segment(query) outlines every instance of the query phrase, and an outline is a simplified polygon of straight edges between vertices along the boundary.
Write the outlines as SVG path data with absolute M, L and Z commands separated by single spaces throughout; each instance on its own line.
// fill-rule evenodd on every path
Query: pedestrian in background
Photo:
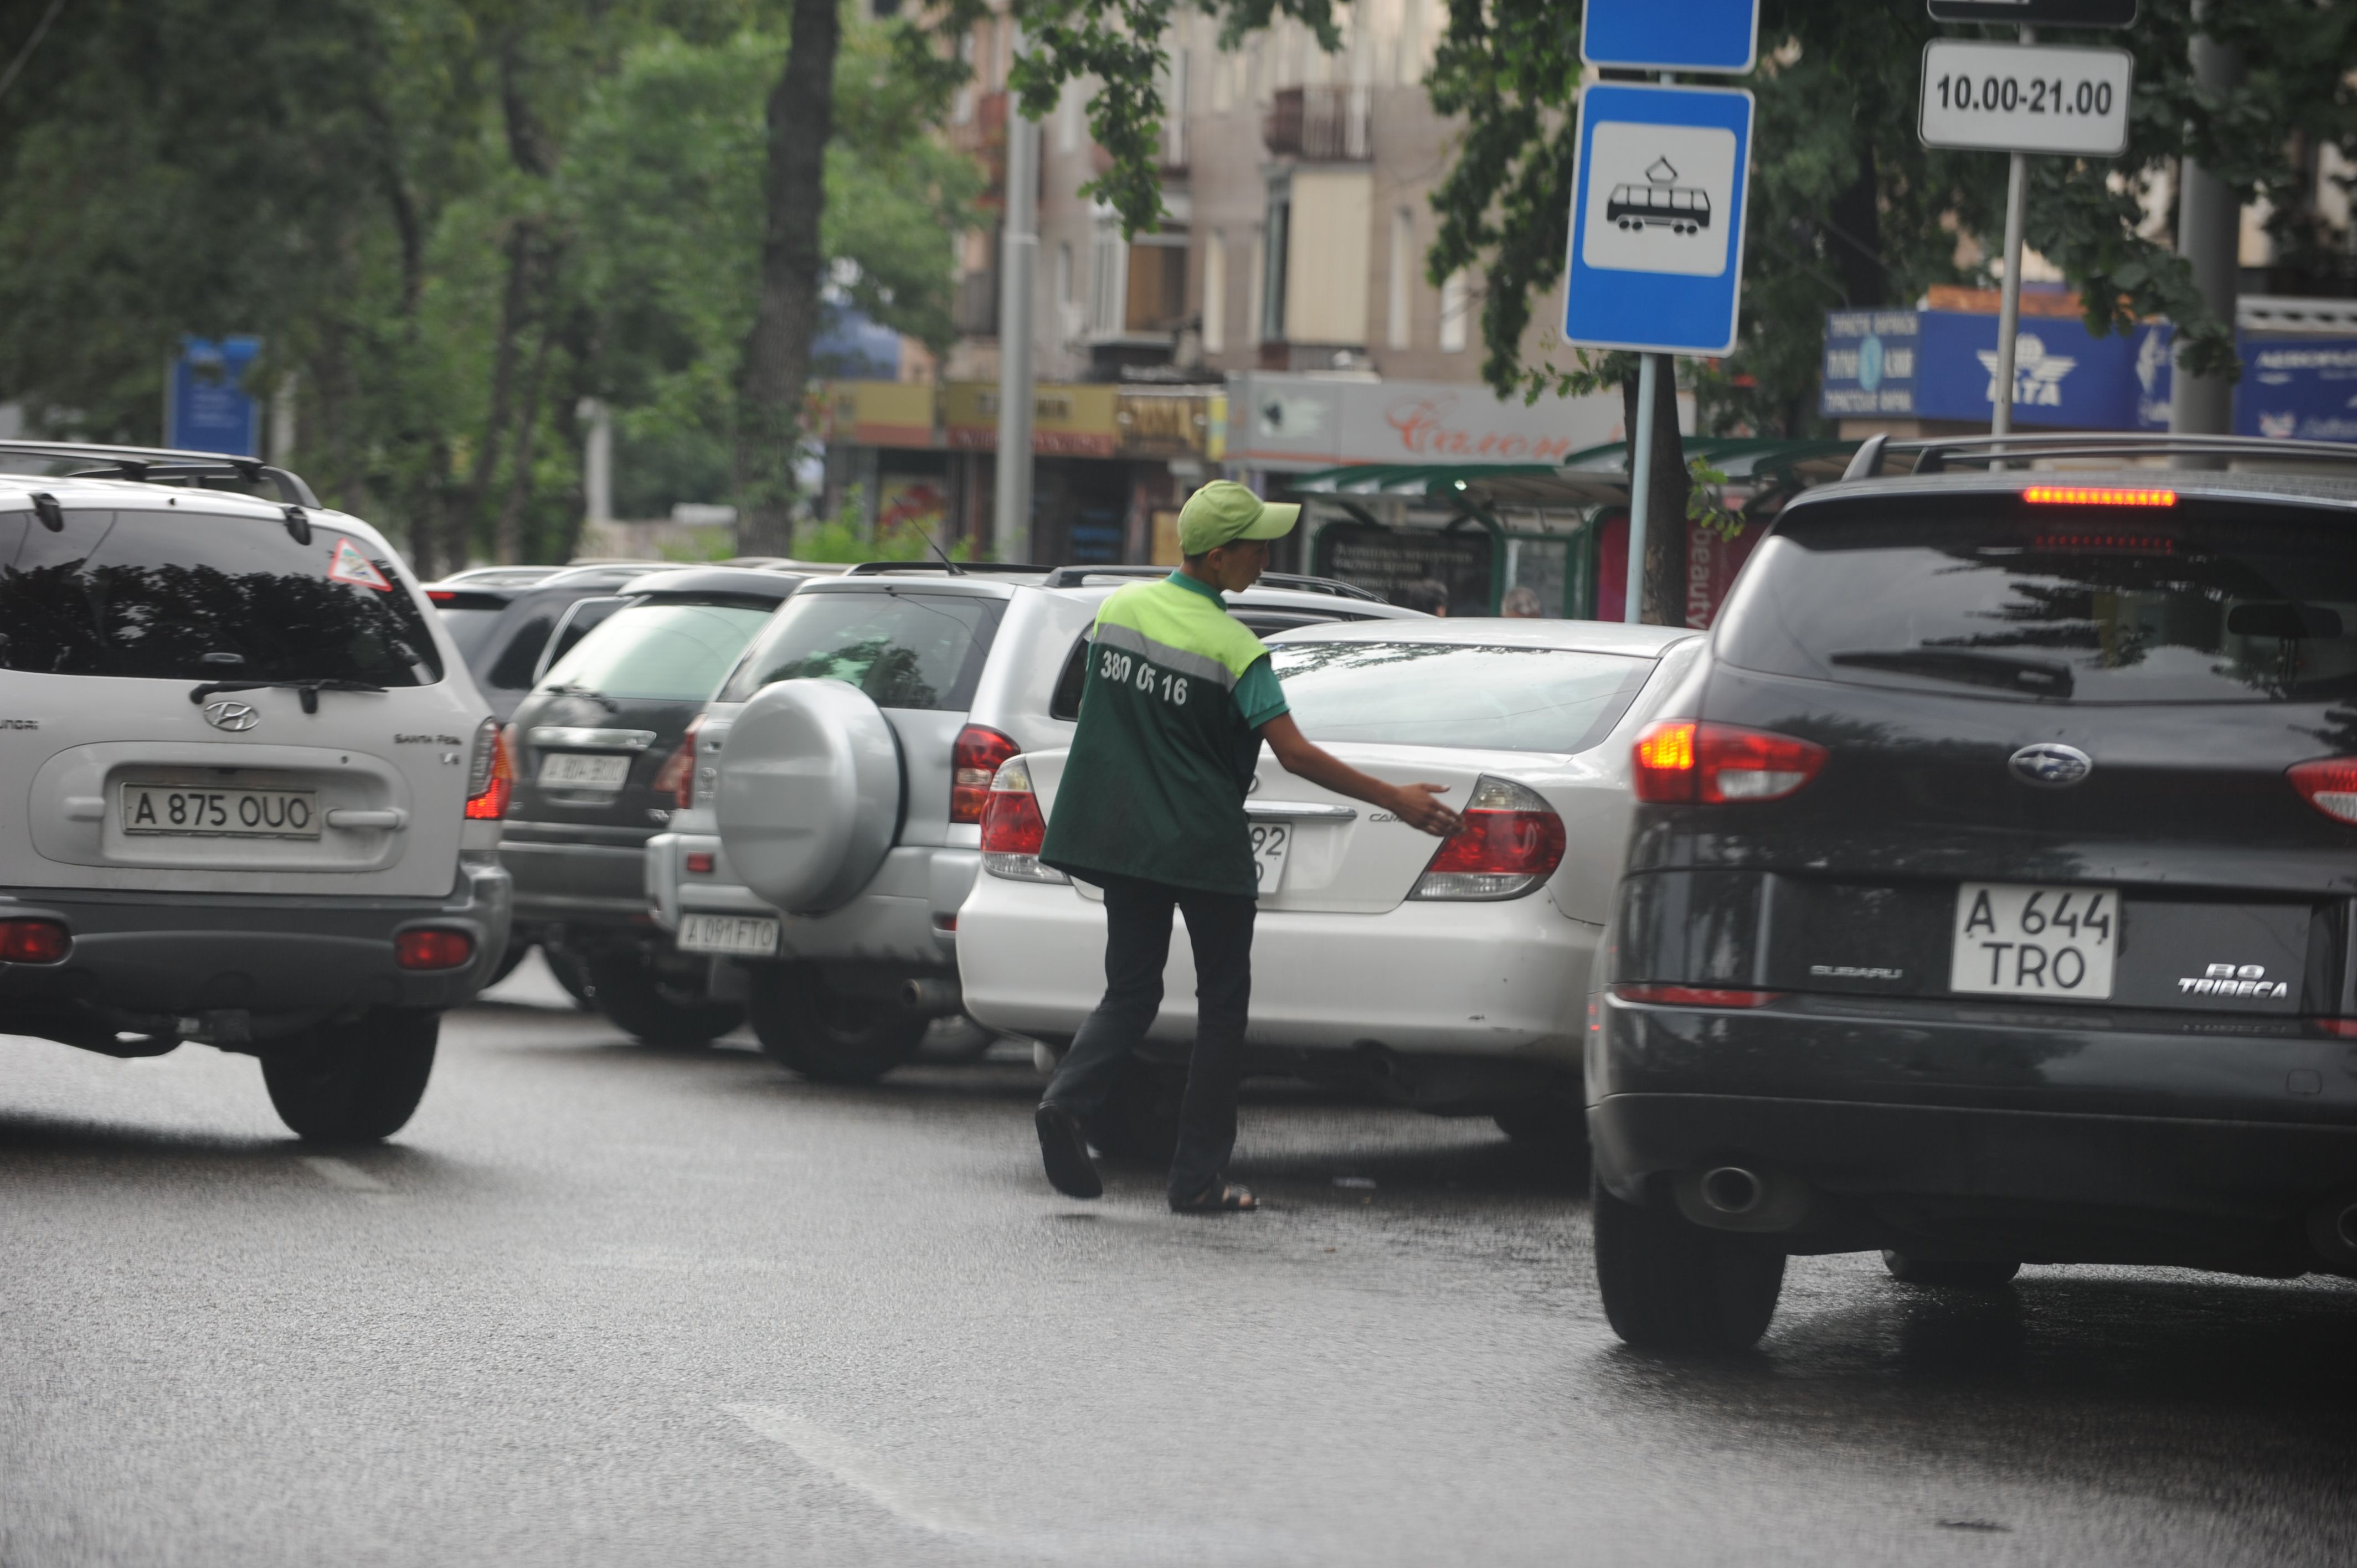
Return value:
M 1159 1013 L 1174 908 L 1184 914 L 1197 972 L 1197 1025 L 1168 1192 L 1173 1212 L 1211 1214 L 1257 1208 L 1251 1192 L 1227 1183 L 1250 994 L 1250 961 L 1258 875 L 1243 810 L 1265 739 L 1286 770 L 1440 837 L 1458 830 L 1458 815 L 1437 800 L 1445 785 L 1394 785 L 1355 769 L 1306 740 L 1289 713 L 1265 647 L 1227 610 L 1222 595 L 1249 588 L 1267 567 L 1268 542 L 1291 531 L 1300 507 L 1265 504 L 1244 486 L 1222 479 L 1195 491 L 1178 517 L 1183 564 L 1165 579 L 1123 586 L 1101 606 L 1092 636 L 1080 717 L 1041 848 L 1040 861 L 1104 889 L 1106 991 L 1049 1082 L 1035 1119 L 1047 1176 L 1059 1191 L 1082 1198 L 1103 1193 L 1083 1133 Z
M 1439 617 L 1446 617 L 1448 613 L 1449 592 L 1446 584 L 1438 580 L 1427 578 L 1410 583 L 1395 591 L 1393 602 L 1401 607 Z
M 1534 589 L 1526 585 L 1517 585 L 1505 592 L 1501 604 L 1501 615 L 1510 618 L 1542 618 L 1544 613 L 1539 596 Z

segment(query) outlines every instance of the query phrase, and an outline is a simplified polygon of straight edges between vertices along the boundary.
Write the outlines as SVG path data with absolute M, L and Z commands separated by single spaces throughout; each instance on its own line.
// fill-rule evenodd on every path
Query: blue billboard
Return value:
M 2246 340 L 2243 345 L 2244 376 L 2235 392 L 2235 433 L 2269 438 L 2357 442 L 2357 338 Z
M 262 406 L 242 386 L 243 377 L 261 349 L 259 338 L 232 337 L 214 341 L 186 338 L 170 366 L 167 393 L 165 446 L 177 449 L 259 456 Z

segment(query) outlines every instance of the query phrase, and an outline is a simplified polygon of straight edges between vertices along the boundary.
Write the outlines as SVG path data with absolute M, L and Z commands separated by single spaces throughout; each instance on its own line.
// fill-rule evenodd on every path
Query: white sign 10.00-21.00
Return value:
M 1925 47 L 1919 125 L 1921 141 L 1928 146 L 2101 157 L 2116 157 L 2126 150 L 2134 60 L 2126 51 L 2114 48 L 2000 44 L 1936 38 Z

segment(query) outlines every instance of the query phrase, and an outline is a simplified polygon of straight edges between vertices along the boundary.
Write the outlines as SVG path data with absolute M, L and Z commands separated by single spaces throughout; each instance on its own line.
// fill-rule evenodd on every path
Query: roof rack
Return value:
M 908 573 L 927 573 L 945 575 L 996 574 L 1041 575 L 1051 571 L 1048 566 L 1030 564 L 974 561 L 950 563 L 939 561 L 912 560 L 909 561 L 879 561 L 856 564 L 847 568 L 845 575 L 877 575 Z
M 98 465 L 69 476 L 113 478 L 143 482 L 177 478 L 235 478 L 251 484 L 272 481 L 282 502 L 317 510 L 322 503 L 300 476 L 253 457 L 184 450 L 71 443 L 0 440 L 0 457 L 31 457 L 64 462 L 89 462 Z
M 1937 437 L 1895 442 L 1883 434 L 1868 437 L 1857 452 L 1842 478 L 1848 480 L 1879 477 L 1887 455 L 1912 454 L 1916 459 L 1912 471 L 1918 475 L 1941 472 L 1953 464 L 1998 465 L 2014 458 L 2047 459 L 2110 456 L 2195 456 L 2268 461 L 2318 461 L 2357 464 L 2357 445 L 2241 436 L 2126 433 L 2050 434 Z
M 1360 586 L 1331 578 L 1287 573 L 1264 573 L 1255 585 L 1357 599 L 1378 603 L 1387 603 L 1380 596 Z M 1131 564 L 1098 564 L 1058 567 L 1049 573 L 1043 585 L 1055 588 L 1081 586 L 1091 577 L 1158 578 L 1168 575 L 1172 568 L 1166 565 Z

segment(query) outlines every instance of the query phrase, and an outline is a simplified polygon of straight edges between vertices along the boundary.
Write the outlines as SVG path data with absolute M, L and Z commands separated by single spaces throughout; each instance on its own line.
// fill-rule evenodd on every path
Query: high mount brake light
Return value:
M 1464 810 L 1460 831 L 1443 841 L 1411 892 L 1410 898 L 1435 900 L 1494 900 L 1520 897 L 1539 886 L 1561 865 L 1567 839 L 1562 820 L 1539 794 L 1512 780 L 1485 776 L 1477 779 Z
M 1063 873 L 1041 865 L 1038 858 L 1044 841 L 1046 824 L 1032 788 L 1028 764 L 1018 757 L 998 768 L 987 790 L 982 817 L 981 847 L 984 868 L 992 875 L 1006 879 L 1062 884 L 1070 880 Z
M 2179 498 L 2174 490 L 2086 487 L 2029 486 L 2022 493 L 2024 500 L 2032 505 L 2067 505 L 2168 508 L 2176 506 Z
M 1623 1001 L 1663 1005 L 1749 1009 L 1764 1006 L 1778 999 L 1779 993 L 1768 991 L 1664 984 L 1618 984 L 1612 988 L 1615 997 Z
M 2040 533 L 2032 542 L 2033 550 L 2060 553 L 2097 552 L 2111 553 L 2174 554 L 2179 545 L 2176 540 L 2167 536 L 2083 532 Z
M 2338 757 L 2303 762 L 2287 769 L 2287 778 L 2299 794 L 2319 811 L 2341 822 L 2357 825 L 2357 757 Z
M 671 794 L 681 810 L 693 809 L 697 751 L 697 736 L 704 718 L 700 714 L 690 723 L 680 745 L 664 762 L 652 781 L 651 788 L 658 794 Z
M 66 927 L 56 921 L 34 918 L 20 918 L 0 921 L 0 962 L 47 964 L 60 961 L 71 949 L 71 938 Z
M 998 732 L 978 725 L 967 725 L 958 734 L 952 747 L 952 783 L 950 819 L 951 823 L 981 823 L 995 777 L 1001 768 L 1022 750 L 1011 738 Z
M 1691 721 L 1669 721 L 1647 726 L 1635 744 L 1632 785 L 1638 800 L 1651 803 L 1710 804 L 1767 801 L 1791 796 L 1810 782 L 1823 767 L 1827 750 L 1808 740 L 1731 725 Z
M 469 774 L 469 792 L 464 813 L 467 820 L 499 821 L 504 817 L 512 789 L 513 774 L 507 740 L 496 720 L 487 718 L 478 729 Z

